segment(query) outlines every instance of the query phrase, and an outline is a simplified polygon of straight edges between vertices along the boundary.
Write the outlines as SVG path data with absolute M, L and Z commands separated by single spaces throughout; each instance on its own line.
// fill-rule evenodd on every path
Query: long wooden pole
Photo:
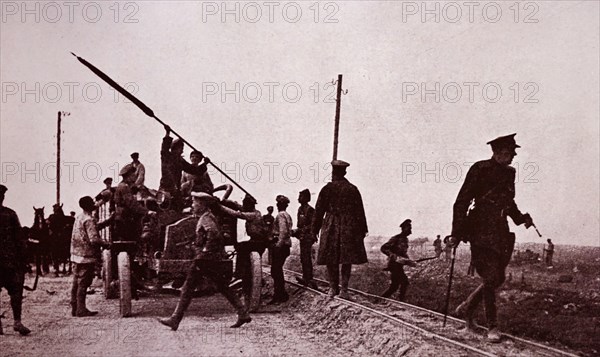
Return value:
M 337 84 L 338 84 L 337 89 L 336 111 L 335 120 L 334 133 L 333 156 L 333 160 L 337 160 L 338 145 L 339 129 L 340 113 L 341 105 L 342 83 L 342 74 L 339 74 Z
M 60 165 L 61 143 L 61 111 L 58 112 L 57 127 L 57 152 L 56 175 L 56 203 L 60 205 Z

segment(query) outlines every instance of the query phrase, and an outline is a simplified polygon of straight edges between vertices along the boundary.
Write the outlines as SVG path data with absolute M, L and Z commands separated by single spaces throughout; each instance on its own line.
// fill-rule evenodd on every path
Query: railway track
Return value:
M 336 300 L 355 307 L 386 319 L 396 324 L 403 326 L 423 335 L 463 350 L 470 355 L 491 356 L 569 356 L 574 357 L 578 355 L 536 342 L 507 334 L 502 334 L 503 338 L 501 343 L 495 344 L 487 342 L 484 335 L 464 331 L 465 321 L 451 316 L 447 317 L 446 327 L 442 327 L 443 314 L 417 306 L 371 294 L 355 289 L 349 289 L 353 302 L 335 296 Z M 295 286 L 301 287 L 316 294 L 326 295 L 325 291 L 328 286 L 328 282 L 321 279 L 314 279 L 319 286 L 320 290 L 311 289 L 297 283 L 295 279 L 302 275 L 297 272 L 284 269 L 287 282 Z M 481 326 L 482 331 L 487 330 Z

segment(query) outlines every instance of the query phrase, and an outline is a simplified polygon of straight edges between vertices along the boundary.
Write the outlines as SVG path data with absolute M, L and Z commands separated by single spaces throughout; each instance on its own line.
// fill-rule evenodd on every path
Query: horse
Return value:
M 44 207 L 40 208 L 33 207 L 34 211 L 34 221 L 29 231 L 28 244 L 28 248 L 30 256 L 35 263 L 37 272 L 41 275 L 49 272 L 49 266 L 51 258 L 50 255 L 50 250 L 48 245 L 49 241 L 49 231 L 44 212 Z
M 53 207 L 53 212 L 47 219 L 51 237 L 50 248 L 55 274 L 57 277 L 60 272 L 60 265 L 63 264 L 62 273 L 67 275 L 67 265 L 69 268 L 69 274 L 71 271 L 71 264 L 69 260 L 70 256 L 70 248 L 71 236 L 74 219 L 65 215 L 61 205 L 55 204 Z

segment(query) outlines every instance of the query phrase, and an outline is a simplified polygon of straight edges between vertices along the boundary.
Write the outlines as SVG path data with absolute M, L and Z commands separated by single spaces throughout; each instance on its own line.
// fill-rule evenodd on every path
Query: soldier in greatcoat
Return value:
M 514 248 L 515 236 L 509 229 L 507 217 L 511 218 L 516 225 L 525 224 L 526 229 L 534 224 L 529 214 L 522 214 L 515 202 L 515 169 L 509 165 L 517 154 L 515 149 L 521 147 L 516 144 L 514 137 L 516 133 L 487 142 L 491 145 L 493 155 L 491 159 L 476 162 L 469 170 L 454 205 L 453 212 L 452 240 L 455 247 L 461 240 L 470 242 L 472 264 L 484 282 L 457 308 L 457 314 L 466 316 L 467 328 L 473 330 L 475 326 L 473 318 L 477 307 L 483 300 L 488 328 L 488 341 L 499 342 L 501 334 L 497 328 L 496 291 L 505 281 L 505 270 L 510 260 Z M 473 209 L 468 209 L 473 203 Z
M 333 160 L 332 164 L 332 181 L 323 187 L 318 196 L 312 228 L 313 233 L 316 237 L 320 233 L 320 241 L 317 261 L 317 265 L 327 265 L 330 287 L 329 295 L 332 297 L 339 294 L 341 298 L 349 299 L 348 290 L 352 264 L 363 264 L 368 262 L 363 240 L 368 231 L 366 218 L 362 200 L 359 190 L 345 178 L 348 163 L 341 160 Z M 342 265 L 341 293 L 339 289 L 339 264 Z
M 24 278 L 26 263 L 25 248 L 26 250 L 25 241 L 21 234 L 21 226 L 17 214 L 11 209 L 3 205 L 3 203 L 7 189 L 5 185 L 0 185 L 0 289 L 5 288 L 8 292 L 13 313 L 14 322 L 13 329 L 23 335 L 28 335 L 31 331 L 21 323 Z

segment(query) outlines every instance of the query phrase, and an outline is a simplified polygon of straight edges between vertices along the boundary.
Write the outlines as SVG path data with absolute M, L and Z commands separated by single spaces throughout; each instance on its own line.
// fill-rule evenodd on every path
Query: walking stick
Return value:
M 452 255 L 450 271 L 449 280 L 447 291 L 445 304 L 444 311 L 443 327 L 445 327 L 448 313 L 449 302 L 453 275 L 454 266 L 457 246 L 453 247 Z

